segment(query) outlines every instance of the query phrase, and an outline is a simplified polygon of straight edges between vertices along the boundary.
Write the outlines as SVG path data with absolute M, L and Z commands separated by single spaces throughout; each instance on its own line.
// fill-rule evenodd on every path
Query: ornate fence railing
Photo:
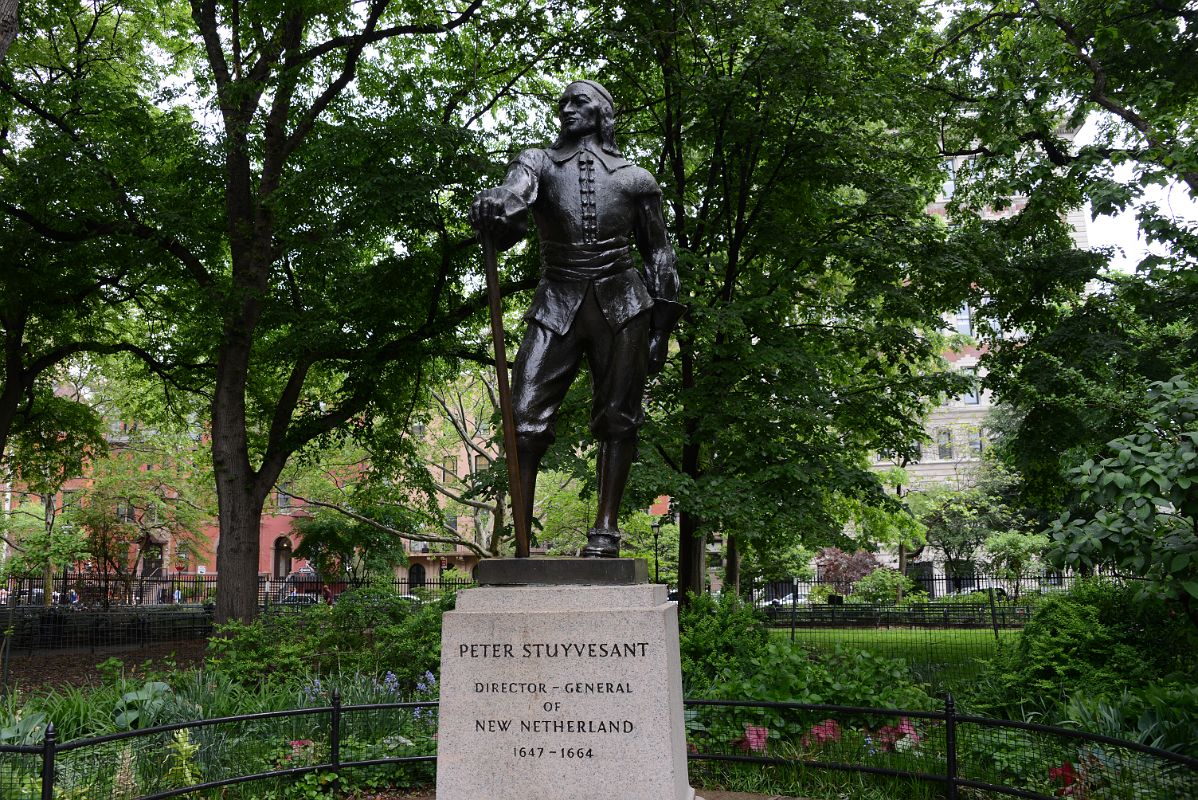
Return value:
M 793 768 L 797 781 L 808 771 L 856 772 L 930 782 L 952 800 L 965 788 L 1034 800 L 1054 800 L 1059 797 L 1169 799 L 1192 797 L 1198 782 L 1198 759 L 1136 742 L 1050 726 L 958 714 L 949 696 L 943 710 L 933 711 L 745 701 L 691 700 L 685 704 L 692 777 L 701 783 L 708 772 L 723 783 L 735 782 L 737 770 Z M 436 702 L 343 705 L 335 694 L 331 705 L 176 723 L 59 743 L 52 728 L 27 733 L 36 740 L 0 745 L 0 796 L 9 800 L 78 800 L 101 797 L 123 800 L 158 800 L 217 789 L 234 798 L 239 784 L 372 767 L 409 771 L 401 780 L 411 785 L 431 783 L 435 758 Z M 15 729 L 5 729 L 0 735 L 12 737 Z

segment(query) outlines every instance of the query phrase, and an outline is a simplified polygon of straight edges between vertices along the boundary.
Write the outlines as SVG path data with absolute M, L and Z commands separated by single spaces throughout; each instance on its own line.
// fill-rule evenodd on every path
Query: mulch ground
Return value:
M 26 691 L 37 688 L 43 689 L 67 686 L 96 686 L 101 684 L 101 674 L 95 667 L 113 657 L 123 662 L 126 675 L 136 675 L 155 670 L 166 671 L 173 664 L 183 668 L 198 666 L 202 663 L 206 641 L 188 641 L 153 643 L 132 648 L 102 648 L 93 652 L 89 650 L 62 650 L 40 651 L 29 654 L 18 651 L 9 655 L 8 672 L 8 688 Z

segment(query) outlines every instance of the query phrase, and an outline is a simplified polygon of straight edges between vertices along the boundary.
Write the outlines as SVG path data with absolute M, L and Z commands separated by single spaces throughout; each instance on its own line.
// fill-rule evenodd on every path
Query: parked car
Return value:
M 990 592 L 993 591 L 995 601 L 1005 601 L 1009 599 L 1007 590 L 1004 587 L 998 586 L 993 587 L 978 587 L 963 589 L 948 593 L 945 597 L 971 597 L 982 601 L 987 600 Z
M 307 594 L 289 594 L 280 601 L 280 605 L 293 606 L 305 606 L 318 604 L 321 600 L 317 595 Z
M 808 603 L 808 596 L 807 592 L 800 590 L 800 591 L 772 598 L 766 601 L 763 605 L 768 608 L 782 608 Z

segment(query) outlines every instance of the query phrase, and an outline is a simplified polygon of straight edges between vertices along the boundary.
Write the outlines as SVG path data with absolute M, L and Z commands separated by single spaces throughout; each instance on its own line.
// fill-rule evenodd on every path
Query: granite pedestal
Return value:
M 437 782 L 437 800 L 698 800 L 688 785 L 676 605 L 667 602 L 665 586 L 630 582 L 643 579 L 643 564 L 615 582 L 546 584 L 546 573 L 571 572 L 560 564 L 554 567 L 515 567 L 493 585 L 461 592 L 455 609 L 443 619 Z M 482 563 L 479 578 L 484 584 L 499 573 L 488 575 Z

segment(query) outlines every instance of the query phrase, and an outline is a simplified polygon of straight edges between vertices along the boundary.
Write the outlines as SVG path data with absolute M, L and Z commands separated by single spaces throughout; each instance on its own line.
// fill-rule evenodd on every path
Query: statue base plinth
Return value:
M 666 601 L 666 586 L 649 584 L 536 586 L 477 587 L 460 593 L 456 610 L 443 615 L 436 800 L 697 800 L 688 782 L 676 605 Z M 582 570 L 611 567 L 611 559 Z M 556 560 L 520 559 L 527 564 Z
M 539 557 L 535 558 L 512 558 L 484 559 L 477 565 L 476 580 L 482 586 L 605 586 L 647 584 L 649 578 L 646 559 L 618 558 L 611 559 L 562 557 Z

